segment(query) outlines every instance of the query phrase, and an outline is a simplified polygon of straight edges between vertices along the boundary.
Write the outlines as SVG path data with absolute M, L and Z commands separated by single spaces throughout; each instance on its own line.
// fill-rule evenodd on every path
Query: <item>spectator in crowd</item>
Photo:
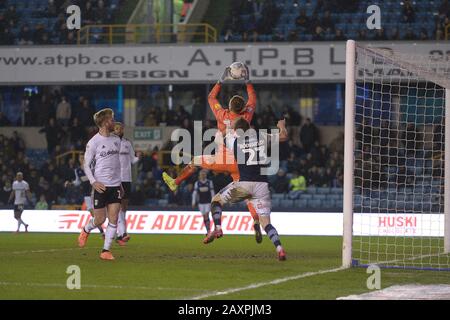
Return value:
M 85 128 L 81 126 L 77 117 L 76 117 L 74 118 L 73 118 L 71 127 L 69 129 L 70 143 L 77 149 L 81 150 L 84 148 L 82 148 L 84 143 L 87 139 L 87 134 Z
M 439 11 L 438 11 L 440 16 L 450 16 L 450 8 L 449 1 L 447 0 L 442 0 L 442 1 L 439 7 Z
M 49 208 L 49 206 L 47 202 L 44 194 L 42 194 L 39 199 L 35 206 L 35 210 L 48 210 Z
M 12 191 L 12 186 L 10 181 L 7 181 L 3 182 L 3 180 L 1 184 L 0 182 L 0 203 L 7 206 L 9 198 Z
M 316 26 L 312 39 L 314 41 L 323 41 L 324 39 L 324 31 L 322 27 L 318 25 L 319 26 Z
M 376 30 L 374 40 L 380 41 L 387 40 L 387 37 L 385 33 L 384 28 L 381 28 Z
M 23 153 L 25 150 L 25 144 L 24 140 L 20 137 L 17 131 L 14 131 L 12 136 L 10 139 L 10 144 L 11 142 L 16 153 L 20 153 L 19 152 Z
M 94 111 L 91 107 L 89 103 L 89 100 L 83 97 L 80 101 L 80 103 L 81 107 L 78 108 L 76 117 L 78 118 L 81 126 L 86 127 L 90 127 L 94 126 L 93 119 Z
M 299 16 L 297 16 L 295 20 L 295 26 L 296 24 L 297 28 L 301 28 L 305 29 L 309 28 L 309 24 L 310 20 L 306 14 L 306 10 L 301 8 Z
M 301 129 L 300 134 L 300 139 L 304 149 L 307 154 L 311 149 L 315 142 L 318 141 L 318 134 L 316 126 L 312 123 L 310 118 L 307 118 L 304 124 Z
M 288 35 L 287 40 L 289 42 L 294 42 L 299 40 L 298 36 L 298 32 L 294 29 L 290 31 Z
M 27 25 L 22 26 L 22 27 L 18 37 L 18 44 L 21 45 L 33 45 L 33 35 L 28 25 Z
M 346 35 L 344 35 L 342 30 L 340 29 L 336 29 L 335 33 L 334 40 L 339 41 L 347 40 L 347 37 L 344 36 Z
M 57 105 L 56 112 L 56 120 L 59 126 L 67 127 L 71 118 L 72 114 L 72 109 L 71 105 L 66 96 L 63 96 L 60 103 Z
M 403 21 L 406 23 L 413 23 L 415 20 L 415 11 L 410 1 L 411 0 L 405 0 L 404 4 L 403 13 Z
M 106 8 L 103 0 L 99 0 L 97 3 L 97 7 L 95 10 L 95 19 L 97 24 L 105 24 L 108 20 L 108 12 L 107 8 Z
M 283 169 L 279 169 L 279 170 L 272 184 L 272 189 L 274 193 L 288 193 L 290 188 L 290 182 L 286 175 L 285 171 Z
M 321 27 L 327 32 L 330 33 L 334 32 L 335 26 L 333 19 L 331 17 L 331 13 L 328 9 L 324 14 L 320 22 Z
M 298 199 L 302 193 L 306 191 L 307 184 L 306 186 L 306 180 L 304 176 L 300 175 L 298 171 L 294 171 L 293 175 L 289 182 L 289 190 L 290 188 L 289 197 L 291 199 Z
M 47 142 L 47 147 L 48 153 L 49 155 L 53 155 L 53 153 L 56 147 L 63 137 L 63 132 L 61 128 L 57 125 L 54 118 L 50 118 L 47 125 L 38 132 L 41 133 L 45 133 Z
M 19 16 L 14 5 L 10 5 L 7 11 L 5 12 L 4 17 L 8 25 L 17 25 L 19 20 Z
M 359 29 L 358 36 L 358 40 L 363 41 L 367 40 L 367 34 L 365 29 L 361 29 L 360 31 Z

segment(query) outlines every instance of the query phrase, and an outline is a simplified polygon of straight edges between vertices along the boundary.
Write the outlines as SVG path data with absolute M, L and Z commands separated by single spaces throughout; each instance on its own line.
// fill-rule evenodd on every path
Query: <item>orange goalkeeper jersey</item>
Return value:
M 213 88 L 210 93 L 208 97 L 208 102 L 213 113 L 214 113 L 217 123 L 218 130 L 225 134 L 226 128 L 231 129 L 231 126 L 234 120 L 240 117 L 242 117 L 250 123 L 253 117 L 255 111 L 256 105 L 256 94 L 253 85 L 249 83 L 245 86 L 247 87 L 248 100 L 244 109 L 241 114 L 236 114 L 227 109 L 223 109 L 217 98 L 221 88 L 221 84 L 217 83 Z

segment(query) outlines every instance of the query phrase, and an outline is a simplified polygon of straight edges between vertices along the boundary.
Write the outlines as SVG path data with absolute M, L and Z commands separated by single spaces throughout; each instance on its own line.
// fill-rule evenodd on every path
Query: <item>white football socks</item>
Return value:
M 125 212 L 121 210 L 119 212 L 118 218 L 117 233 L 119 237 L 122 237 L 126 232 L 126 212 Z
M 109 251 L 113 241 L 114 241 L 116 235 L 117 229 L 117 225 L 112 225 L 114 224 L 109 223 L 106 229 L 105 236 L 105 240 L 103 249 Z

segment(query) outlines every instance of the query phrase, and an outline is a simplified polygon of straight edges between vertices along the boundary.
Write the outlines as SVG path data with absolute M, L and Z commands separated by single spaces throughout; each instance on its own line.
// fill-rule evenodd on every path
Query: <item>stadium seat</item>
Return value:
M 315 187 L 307 187 L 307 193 L 310 194 L 316 194 L 317 192 L 317 188 Z
M 273 193 L 272 195 L 272 199 L 285 199 L 285 196 L 287 196 L 283 193 Z
M 318 189 L 317 187 L 317 193 L 320 194 L 327 194 L 331 193 L 330 190 L 330 188 L 319 187 Z
M 341 200 L 341 196 L 337 194 L 330 194 L 329 196 L 328 194 L 326 198 L 334 200 Z
M 168 200 L 164 199 L 159 199 L 158 202 L 158 206 L 167 206 L 168 204 Z
M 343 194 L 343 188 L 336 188 L 334 187 L 330 189 L 330 193 L 333 194 Z
M 318 200 L 323 200 L 327 199 L 327 195 L 323 194 L 316 194 L 312 195 L 313 199 Z
M 298 200 L 294 200 L 294 204 L 295 208 L 297 208 L 301 210 L 302 210 L 308 207 L 308 201 L 304 199 L 296 199 Z
M 317 200 L 311 199 L 313 200 L 308 200 L 308 207 L 309 207 L 313 209 L 317 209 L 322 207 L 322 202 L 321 200 Z
M 280 202 L 280 206 L 286 208 L 292 208 L 294 205 L 294 200 L 286 199 Z
M 309 200 L 313 199 L 314 194 L 301 194 L 299 198 L 305 200 Z
M 277 208 L 277 207 L 281 207 L 281 202 L 282 200 L 278 198 L 272 198 L 272 207 Z
M 322 201 L 322 207 L 328 209 L 335 208 L 336 206 L 336 201 L 331 199 L 327 199 Z

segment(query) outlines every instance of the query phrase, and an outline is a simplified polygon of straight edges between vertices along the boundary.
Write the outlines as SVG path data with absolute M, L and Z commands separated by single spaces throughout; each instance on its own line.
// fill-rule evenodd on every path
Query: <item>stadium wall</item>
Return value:
M 224 66 L 238 60 L 246 62 L 252 69 L 252 79 L 255 83 L 322 82 L 345 82 L 345 42 L 336 42 L 280 43 L 261 43 L 249 45 L 240 43 L 212 44 L 169 45 L 61 46 L 3 47 L 0 51 L 0 85 L 27 84 L 136 84 L 140 83 L 147 84 L 208 83 L 216 81 Z M 431 55 L 437 59 L 446 59 L 450 46 L 448 42 L 425 41 L 417 43 L 400 41 L 395 43 L 391 42 L 362 43 L 376 47 L 396 50 L 400 52 L 424 54 Z M 395 75 L 399 68 L 378 66 L 374 69 L 364 71 L 369 74 L 382 75 Z
M 390 236 L 442 237 L 444 233 L 443 214 L 398 214 L 366 214 L 365 221 L 370 221 L 370 223 L 361 224 L 361 214 L 355 214 L 354 235 Z M 131 211 L 127 212 L 128 233 L 153 234 L 205 234 L 202 215 L 195 211 L 166 211 Z M 305 212 L 272 212 L 271 217 L 272 222 L 277 228 L 278 232 L 282 235 L 308 235 L 341 236 L 343 224 L 343 213 Z M 86 211 L 34 210 L 25 210 L 22 217 L 30 226 L 30 232 L 53 232 L 76 233 L 88 222 L 91 217 L 90 213 Z M 248 235 L 253 234 L 252 219 L 248 212 L 224 212 L 222 218 L 222 224 L 225 234 L 233 234 Z M 12 210 L 0 210 L 0 232 L 15 232 L 17 224 Z

